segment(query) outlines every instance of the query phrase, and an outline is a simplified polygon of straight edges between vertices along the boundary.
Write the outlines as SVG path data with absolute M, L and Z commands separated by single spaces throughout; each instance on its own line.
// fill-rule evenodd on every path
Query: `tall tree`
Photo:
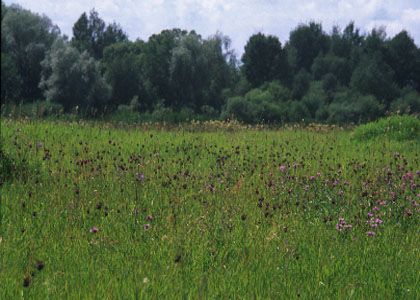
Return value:
M 46 52 L 50 47 L 54 40 L 59 36 L 60 32 L 57 26 L 53 25 L 51 21 L 48 17 L 35 14 L 16 5 L 13 5 L 7 8 L 7 14 L 3 17 L 1 27 L 2 45 L 2 50 L 13 62 L 17 69 L 21 82 L 18 93 L 23 100 L 33 100 L 42 98 L 42 94 L 38 86 L 40 79 L 41 67 L 40 62 L 44 59 Z
M 329 48 L 329 42 L 328 35 L 325 34 L 320 23 L 310 22 L 308 25 L 304 24 L 300 25 L 295 29 L 291 31 L 289 39 L 288 50 L 290 56 L 290 60 L 293 66 L 295 71 L 298 71 L 302 68 L 309 72 L 315 58 L 321 53 L 326 53 Z
M 387 108 L 392 100 L 399 94 L 393 79 L 393 70 L 385 63 L 380 54 L 375 55 L 365 55 L 362 59 L 352 75 L 351 82 L 351 87 L 356 91 L 366 95 L 373 95 Z
M 103 50 L 108 46 L 114 43 L 127 41 L 128 37 L 127 36 L 118 24 L 114 23 L 108 25 L 100 18 L 98 13 L 94 9 L 90 11 L 89 18 L 84 12 L 75 23 L 73 27 L 73 32 L 72 45 L 81 52 L 86 51 L 96 59 L 101 59 L 103 55 Z
M 81 54 L 76 48 L 72 47 L 62 40 L 58 39 L 54 44 L 42 64 L 44 69 L 43 76 L 39 86 L 44 90 L 45 95 L 48 100 L 62 104 L 66 113 L 77 106 L 89 114 L 94 114 L 104 108 L 110 96 L 110 88 L 106 83 L 99 70 L 99 64 L 85 51 Z
M 413 39 L 409 35 L 406 30 L 402 31 L 389 41 L 386 45 L 388 49 L 386 60 L 393 70 L 394 72 L 394 79 L 400 87 L 410 86 L 420 91 L 420 49 L 415 44 Z
M 282 47 L 280 42 L 277 37 L 270 35 L 267 36 L 259 32 L 258 34 L 252 35 L 245 46 L 245 51 L 242 57 L 243 66 L 242 66 L 246 79 L 250 82 L 253 87 L 257 87 L 265 82 L 275 80 L 279 80 L 284 83 L 288 83 L 289 71 L 286 54 Z
M 112 88 L 112 95 L 109 103 L 111 106 L 116 107 L 121 104 L 128 104 L 135 96 L 139 96 L 140 105 L 142 109 L 152 108 L 148 97 L 145 92 L 142 68 L 144 46 L 144 42 L 140 41 L 130 42 L 116 43 L 109 46 L 104 49 L 104 54 L 102 62 L 105 72 L 105 78 Z

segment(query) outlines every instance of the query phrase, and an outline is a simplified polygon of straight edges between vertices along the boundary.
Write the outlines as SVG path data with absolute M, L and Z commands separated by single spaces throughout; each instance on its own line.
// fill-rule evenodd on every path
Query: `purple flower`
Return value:
M 280 164 L 279 169 L 281 172 L 285 172 L 286 170 L 286 166 L 285 165 L 281 165 Z
M 374 211 L 378 211 L 379 209 L 379 207 L 375 206 L 375 208 L 374 206 L 372 210 Z
M 367 234 L 367 236 L 371 237 L 375 236 L 376 233 L 372 231 L 368 231 Z
M 315 180 L 315 176 L 310 176 L 309 180 L 310 178 L 310 181 L 314 181 Z
M 145 178 L 144 174 L 142 173 L 136 173 L 136 178 L 138 182 L 144 182 Z
M 95 226 L 93 226 L 90 230 L 90 232 L 94 234 L 98 232 L 100 230 Z
M 342 231 L 346 229 L 352 229 L 352 225 L 351 224 L 347 224 L 345 220 L 343 219 L 345 218 L 339 218 L 338 223 L 336 225 L 336 230 L 338 231 Z
M 367 215 L 369 218 L 373 217 L 373 213 L 371 212 L 370 211 Z
M 377 223 L 378 225 L 383 223 L 383 221 L 381 219 L 377 218 L 375 220 L 376 225 Z

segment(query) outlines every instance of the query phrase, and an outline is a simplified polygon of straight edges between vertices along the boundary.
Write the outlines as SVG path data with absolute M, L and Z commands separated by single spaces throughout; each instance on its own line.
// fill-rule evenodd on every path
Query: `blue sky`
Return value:
M 392 36 L 406 28 L 419 46 L 420 44 L 420 0 L 396 0 L 392 1 L 384 0 L 340 0 L 336 1 L 328 0 L 285 0 L 281 1 L 273 0 L 248 1 L 242 0 L 179 0 L 175 1 L 161 0 L 136 1 L 132 0 L 74 0 L 70 1 L 50 0 L 5 0 L 7 4 L 16 3 L 35 12 L 48 15 L 61 29 L 66 35 L 71 36 L 73 24 L 82 13 L 94 8 L 98 11 L 101 18 L 108 22 L 115 21 L 120 24 L 132 40 L 139 38 L 146 40 L 151 34 L 159 32 L 164 29 L 177 27 L 190 30 L 194 29 L 205 37 L 213 34 L 219 31 L 231 38 L 233 47 L 239 55 L 243 53 L 243 48 L 250 35 L 260 32 L 277 35 L 283 43 L 288 39 L 289 32 L 300 23 L 312 20 L 322 22 L 325 31 L 329 32 L 334 25 L 344 26 L 352 19 L 363 32 L 378 26 L 385 26 L 388 35 Z

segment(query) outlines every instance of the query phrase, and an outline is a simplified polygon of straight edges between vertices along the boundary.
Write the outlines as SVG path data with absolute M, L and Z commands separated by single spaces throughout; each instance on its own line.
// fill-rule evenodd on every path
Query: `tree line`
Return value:
M 283 45 L 276 36 L 259 33 L 252 35 L 246 43 L 242 57 L 238 59 L 231 47 L 230 38 L 220 33 L 204 38 L 194 31 L 171 29 L 150 36 L 146 42 L 140 39 L 131 42 L 118 23 L 106 24 L 95 10 L 82 14 L 74 24 L 72 38 L 63 35 L 47 16 L 33 13 L 17 5 L 8 6 L 1 2 L 1 104 L 30 103 L 44 99 L 60 106 L 64 113 L 79 112 L 92 117 L 116 113 L 136 114 L 183 113 L 188 116 L 199 116 L 211 118 L 234 118 L 247 123 L 278 123 L 307 121 L 341 123 L 357 123 L 372 120 L 391 112 L 418 114 L 420 110 L 420 50 L 405 29 L 390 39 L 383 28 L 375 28 L 364 34 L 351 22 L 343 29 L 336 26 L 327 34 L 320 23 L 312 22 L 299 25 L 291 31 L 288 41 Z

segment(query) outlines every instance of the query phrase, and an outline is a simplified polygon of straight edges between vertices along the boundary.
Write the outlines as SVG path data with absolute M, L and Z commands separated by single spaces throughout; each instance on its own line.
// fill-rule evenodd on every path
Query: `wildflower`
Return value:
M 95 226 L 93 226 L 90 230 L 90 232 L 94 234 L 98 232 L 100 230 Z
M 146 221 L 153 221 L 153 216 L 152 215 L 148 215 L 146 218 Z
M 372 210 L 374 211 L 378 211 L 379 209 L 379 207 L 375 206 L 375 208 L 374 206 Z
M 284 165 L 280 165 L 279 169 L 281 172 L 285 172 L 286 170 L 286 166 Z
M 143 277 L 143 283 L 146 284 L 150 281 L 149 280 L 146 276 L 144 279 Z
M 367 215 L 369 218 L 373 217 L 373 213 L 371 212 L 370 211 Z
M 376 235 L 376 233 L 372 231 L 368 231 L 367 234 L 367 236 L 372 237 Z
M 37 270 L 41 271 L 43 269 L 45 265 L 43 261 L 37 261 L 36 265 L 35 265 Z
M 310 181 L 314 181 L 315 180 L 315 176 L 310 176 L 309 180 L 310 178 Z
M 150 223 L 147 223 L 143 225 L 144 230 L 149 230 L 151 226 Z
M 144 182 L 145 178 L 144 174 L 142 173 L 136 173 L 136 180 L 139 182 Z
M 337 224 L 336 225 L 336 230 L 338 231 L 342 231 L 348 229 L 352 229 L 352 225 L 351 224 L 347 224 L 345 220 L 343 219 L 345 218 L 339 218 L 339 220 Z
M 379 225 L 383 223 L 383 221 L 381 219 L 377 218 L 375 219 L 375 223 Z

